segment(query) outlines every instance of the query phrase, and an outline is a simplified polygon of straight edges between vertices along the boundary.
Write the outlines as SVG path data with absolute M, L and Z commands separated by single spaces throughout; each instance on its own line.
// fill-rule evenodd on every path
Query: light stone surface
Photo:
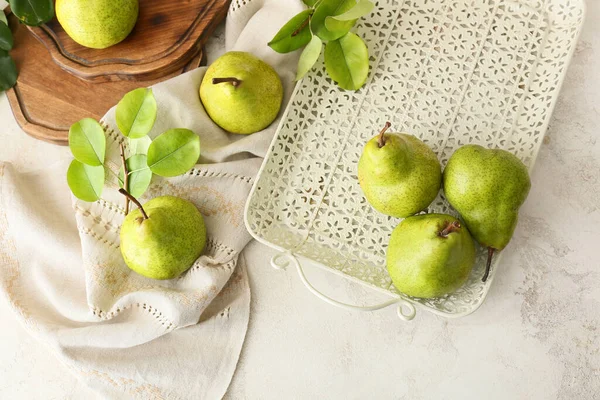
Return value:
M 253 241 L 246 252 L 252 289 L 251 320 L 241 359 L 226 398 L 233 399 L 329 398 L 358 399 L 370 398 L 393 399 L 600 399 L 600 140 L 600 0 L 588 0 L 588 18 L 532 177 L 533 186 L 513 240 L 507 249 L 485 304 L 473 315 L 452 321 L 420 311 L 411 323 L 398 320 L 393 309 L 365 314 L 338 310 L 318 300 L 304 288 L 294 271 L 274 271 L 268 261 L 274 252 Z M 29 336 L 1 298 L 0 307 L 0 399 L 66 399 L 95 398 L 94 394 L 66 370 L 41 343 Z M 10 161 L 29 171 L 59 158 L 70 157 L 68 150 L 33 140 L 23 134 L 12 117 L 5 94 L 0 95 L 0 160 Z M 308 267 L 307 275 L 314 284 L 334 297 L 359 304 L 373 303 L 382 299 L 369 290 L 322 271 Z M 222 43 L 222 29 L 212 46 Z M 209 47 L 209 61 L 214 58 Z

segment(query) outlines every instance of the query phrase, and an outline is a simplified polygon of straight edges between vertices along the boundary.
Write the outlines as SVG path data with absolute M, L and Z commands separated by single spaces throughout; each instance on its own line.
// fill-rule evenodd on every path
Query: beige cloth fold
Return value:
M 123 262 L 119 248 L 119 229 L 124 217 L 122 196 L 118 192 L 115 178 L 110 173 L 100 202 L 88 203 L 72 198 L 65 181 L 68 161 L 31 173 L 21 173 L 8 164 L 0 164 L 0 289 L 28 329 L 51 348 L 60 360 L 89 385 L 110 398 L 221 398 L 225 392 L 235 369 L 248 324 L 250 293 L 242 250 L 251 239 L 243 224 L 243 207 L 252 183 L 277 126 L 277 121 L 264 131 L 248 136 L 229 135 L 209 120 L 198 99 L 198 90 L 205 68 L 200 68 L 152 87 L 158 104 L 158 117 L 150 136 L 155 137 L 169 128 L 189 128 L 201 137 L 201 164 L 182 176 L 170 179 L 155 177 L 142 202 L 164 194 L 176 195 L 194 202 L 205 216 L 209 241 L 205 252 L 188 272 L 177 279 L 162 281 L 147 279 L 129 270 Z M 227 19 L 226 48 L 251 52 L 274 66 L 284 82 L 284 104 L 290 98 L 298 54 L 278 55 L 265 44 L 287 20 L 303 8 L 299 0 L 234 0 Z M 107 167 L 116 173 L 120 165 L 118 146 L 122 138 L 117 132 L 113 107 L 102 120 L 107 129 Z

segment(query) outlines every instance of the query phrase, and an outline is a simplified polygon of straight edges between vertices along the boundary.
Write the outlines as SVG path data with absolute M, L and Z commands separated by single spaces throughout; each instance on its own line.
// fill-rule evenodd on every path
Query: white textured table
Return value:
M 268 264 L 273 252 L 253 242 L 247 252 L 252 291 L 251 320 L 241 359 L 227 397 L 233 399 L 328 398 L 359 399 L 368 398 L 399 399 L 600 399 L 600 140 L 600 0 L 588 0 L 588 19 L 532 177 L 533 189 L 521 213 L 521 220 L 485 304 L 474 315 L 458 320 L 448 320 L 419 312 L 414 321 L 406 323 L 396 319 L 393 308 L 368 315 L 337 310 L 313 297 L 301 284 L 294 272 L 274 271 Z M 19 325 L 2 298 L 0 303 L 0 399 L 65 399 L 94 398 L 94 394 L 80 383 Z M 24 135 L 12 117 L 5 94 L 0 95 L 0 160 L 11 161 L 25 169 L 35 169 L 45 161 L 69 156 L 68 150 L 36 141 Z M 367 290 L 316 269 L 309 269 L 309 276 L 318 287 L 339 298 L 362 304 L 378 300 Z

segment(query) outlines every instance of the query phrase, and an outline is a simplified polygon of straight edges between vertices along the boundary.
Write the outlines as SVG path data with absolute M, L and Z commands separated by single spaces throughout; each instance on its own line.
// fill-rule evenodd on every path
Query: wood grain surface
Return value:
M 182 68 L 197 54 L 216 27 L 226 16 L 230 0 L 179 0 L 175 1 L 153 0 L 139 0 L 139 18 L 133 30 L 125 40 L 118 44 L 105 49 L 90 49 L 76 43 L 66 33 L 55 18 L 48 23 L 39 27 L 30 27 L 31 32 L 42 42 L 49 51 L 53 60 L 62 68 L 83 79 L 98 82 L 122 80 L 147 80 L 159 78 Z
M 86 82 L 66 72 L 53 62 L 51 57 L 44 45 L 37 41 L 25 26 L 19 23 L 14 15 L 9 14 L 8 18 L 10 27 L 13 32 L 15 46 L 11 53 L 19 72 L 17 84 L 6 93 L 14 115 L 21 128 L 31 136 L 54 144 L 67 145 L 69 127 L 75 122 L 86 117 L 100 119 L 108 109 L 115 105 L 125 93 L 138 87 L 150 85 L 199 66 L 202 58 L 202 52 L 197 52 L 189 62 L 182 68 L 158 80 L 135 82 L 137 81 L 122 81 L 99 83 Z

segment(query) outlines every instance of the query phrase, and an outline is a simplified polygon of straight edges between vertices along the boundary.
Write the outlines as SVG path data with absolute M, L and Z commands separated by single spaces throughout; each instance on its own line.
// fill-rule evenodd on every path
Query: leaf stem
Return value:
M 242 81 L 234 77 L 226 77 L 224 78 L 213 78 L 212 81 L 213 84 L 217 84 L 226 82 L 230 82 L 236 88 L 241 85 Z
M 119 193 L 123 194 L 125 196 L 135 204 L 140 210 L 145 220 L 149 218 L 142 206 L 140 202 L 123 188 L 119 188 Z
M 382 129 L 379 134 L 378 141 L 378 147 L 381 148 L 385 145 L 385 139 L 384 135 L 387 130 L 391 127 L 391 123 L 388 121 Z
M 122 162 L 124 173 L 123 172 L 124 180 L 123 186 L 126 191 L 130 190 L 129 189 L 129 184 L 128 186 L 129 178 L 129 174 L 125 157 L 124 152 L 124 148 L 123 143 L 120 143 L 120 154 Z M 130 198 L 126 197 L 125 206 L 125 214 L 126 216 L 129 212 L 129 199 Z
M 129 171 L 128 172 L 129 175 L 131 175 L 137 172 L 144 171 L 150 169 L 149 167 L 143 167 L 145 168 L 140 168 Z

